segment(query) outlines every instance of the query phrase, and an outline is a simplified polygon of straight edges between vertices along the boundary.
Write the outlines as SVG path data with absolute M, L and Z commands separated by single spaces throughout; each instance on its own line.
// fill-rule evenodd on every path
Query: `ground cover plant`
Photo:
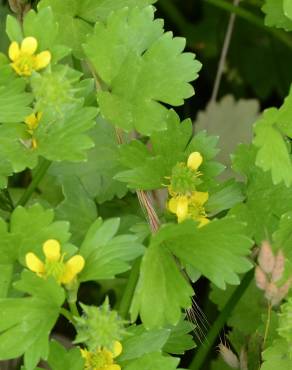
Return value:
M 292 121 L 291 59 L 292 55 L 292 0 L 208 0 L 182 3 L 168 0 L 44 0 L 37 1 L 9 0 L 1 3 L 0 104 L 0 369 L 103 370 L 228 370 L 292 370 L 292 301 L 290 289 L 292 282 L 292 169 L 291 155 Z

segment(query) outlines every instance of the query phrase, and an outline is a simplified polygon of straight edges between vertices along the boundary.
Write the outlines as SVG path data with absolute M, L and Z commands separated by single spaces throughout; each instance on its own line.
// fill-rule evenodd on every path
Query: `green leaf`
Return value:
M 11 42 L 12 41 L 16 41 L 19 43 L 21 43 L 23 36 L 21 26 L 19 22 L 14 16 L 8 15 L 6 19 L 6 32 Z
M 54 214 L 53 210 L 46 210 L 40 205 L 36 204 L 29 208 L 17 207 L 13 213 L 12 213 L 10 225 L 10 231 L 15 237 L 15 253 L 18 253 L 19 259 L 23 264 L 26 253 L 33 252 L 42 257 L 42 244 L 49 239 L 57 239 L 61 244 L 67 242 L 70 236 L 68 232 L 69 227 L 69 223 L 61 221 L 53 222 Z
M 119 227 L 120 219 L 109 219 L 104 222 L 99 218 L 90 227 L 80 248 L 80 254 L 85 258 L 86 262 L 84 269 L 79 275 L 80 281 L 111 279 L 116 275 L 129 270 L 130 266 L 129 261 L 133 260 L 143 253 L 144 248 L 138 241 L 135 235 L 115 235 Z
M 252 281 L 248 288 L 238 301 L 235 308 L 232 313 L 228 318 L 227 323 L 229 327 L 235 328 L 241 332 L 246 337 L 256 332 L 259 326 L 262 321 L 262 315 L 266 313 L 267 309 L 267 305 L 264 299 L 263 294 L 256 286 L 254 281 Z M 222 310 L 236 288 L 232 287 L 228 287 L 227 291 L 223 291 L 213 286 L 210 296 L 211 301 L 217 304 L 219 310 Z
M 163 34 L 163 24 L 162 20 L 154 20 L 154 10 L 151 6 L 142 10 L 135 7 L 131 12 L 128 8 L 113 12 L 108 18 L 106 25 L 100 22 L 96 24 L 94 34 L 89 37 L 87 42 L 84 47 L 86 54 L 102 79 L 108 84 L 112 84 L 114 80 L 118 75 L 120 70 L 130 53 L 133 52 L 140 55 L 148 49 L 151 44 Z M 100 51 L 97 54 L 96 50 Z
M 171 326 L 170 329 L 171 330 L 169 338 L 163 348 L 164 351 L 168 353 L 182 355 L 187 351 L 196 347 L 193 337 L 190 333 L 195 329 L 194 325 L 188 321 L 187 321 L 182 318 L 180 322 L 175 326 Z
M 85 161 L 87 157 L 86 150 L 92 148 L 94 144 L 87 134 L 90 128 L 95 125 L 95 119 L 97 112 L 96 108 L 90 107 L 73 109 L 72 111 L 62 118 L 56 119 L 52 117 L 44 115 L 35 134 L 35 137 L 38 145 L 34 152 L 52 161 L 60 161 L 64 160 L 76 162 L 77 161 Z
M 290 353 L 289 354 L 290 349 L 287 342 L 286 341 L 282 339 L 277 339 L 279 340 L 274 341 L 273 345 L 269 347 L 263 352 L 263 356 L 264 362 L 260 370 L 273 370 L 277 369 L 286 370 L 290 370 L 292 366 L 292 361 Z
M 237 204 L 238 204 L 244 200 L 243 187 L 240 183 L 238 183 L 231 179 L 228 181 L 219 185 L 212 189 L 207 203 L 206 204 L 206 210 L 208 214 L 212 213 L 213 214 L 217 214 L 222 211 L 230 208 Z
M 93 222 L 97 217 L 97 211 L 95 203 L 86 191 L 76 176 L 72 176 L 70 177 L 65 177 L 62 181 L 63 192 L 65 197 L 64 201 L 60 203 L 56 209 L 56 217 L 61 220 L 65 220 L 70 222 L 70 230 L 73 236 L 71 240 L 77 244 L 81 242 L 85 235 L 86 231 Z
M 122 368 L 125 370 L 154 370 L 152 369 L 159 370 L 173 370 L 177 369 L 177 366 L 179 362 L 179 359 L 172 357 L 168 357 L 164 356 L 159 352 L 154 352 L 152 353 L 146 354 L 138 359 L 131 361 L 125 366 Z
M 143 8 L 147 6 L 156 2 L 158 0 L 114 0 L 116 1 L 110 0 L 85 0 L 79 3 L 79 13 L 81 17 L 89 21 L 93 22 L 97 20 L 106 20 L 111 13 L 118 10 L 126 7 L 130 9 L 138 7 Z
M 62 0 L 61 2 L 58 0 L 42 0 L 38 5 L 39 10 L 50 6 L 59 25 L 58 41 L 62 44 L 69 46 L 73 51 L 74 55 L 80 58 L 83 57 L 82 45 L 85 41 L 88 34 L 92 33 L 93 27 L 93 23 L 98 20 L 105 21 L 112 11 L 115 11 L 127 7 L 131 8 L 136 7 L 142 8 L 147 5 L 155 2 L 155 0 L 81 0 Z
M 38 13 L 33 10 L 31 10 L 25 15 L 23 25 L 23 31 L 25 36 L 32 36 L 36 38 L 38 42 L 38 50 L 42 51 L 43 50 L 51 49 L 54 45 L 58 32 L 58 25 L 54 18 L 52 10 L 49 6 L 46 8 L 40 9 Z
M 289 0 L 288 1 L 282 0 L 266 0 L 264 5 L 262 8 L 263 11 L 266 15 L 265 20 L 265 24 L 270 27 L 282 28 L 286 30 L 287 31 L 291 31 L 292 29 L 292 20 L 288 17 L 289 13 L 287 13 L 287 4 Z
M 265 240 L 271 240 L 273 233 L 277 230 L 281 216 L 291 210 L 292 194 L 290 189 L 285 186 L 283 182 L 277 185 L 273 184 L 270 172 L 263 172 L 260 168 L 255 165 L 255 160 L 257 153 L 255 146 L 250 146 L 240 145 L 237 150 L 233 159 L 235 170 L 246 177 L 247 188 L 246 191 L 246 200 L 244 204 L 237 205 L 230 213 L 235 216 L 240 220 L 248 224 L 248 233 L 258 244 Z
M 58 36 L 57 36 L 59 44 L 63 44 L 71 48 L 75 55 L 81 57 L 82 55 L 82 49 L 81 44 L 86 40 L 86 35 L 92 31 L 92 26 L 86 21 L 80 18 L 78 9 L 80 5 L 79 4 L 79 0 L 64 0 L 61 2 L 58 0 L 43 0 L 39 2 L 38 7 L 39 11 L 45 8 L 50 7 L 59 26 Z
M 20 122 L 24 120 L 27 115 L 31 114 L 32 110 L 29 106 L 32 101 L 33 97 L 32 95 L 25 92 L 25 88 L 26 84 L 24 79 L 19 78 L 17 79 L 11 78 L 12 76 L 4 83 L 0 83 L 0 123 L 7 123 Z
M 286 258 L 291 262 L 292 262 L 291 244 L 292 242 L 292 228 L 291 221 L 292 217 L 292 213 L 291 211 L 282 215 L 279 222 L 278 230 L 275 231 L 273 235 L 273 239 L 275 247 L 278 250 L 282 250 Z
M 13 265 L 11 264 L 0 264 L 0 298 L 6 298 L 8 294 L 9 290 L 13 275 Z
M 187 221 L 178 225 L 166 225 L 157 235 L 161 242 L 166 242 L 170 250 L 185 264 L 190 264 L 221 289 L 225 289 L 226 283 L 234 285 L 239 284 L 240 280 L 238 274 L 248 271 L 252 266 L 246 257 L 249 255 L 252 242 L 246 235 L 245 225 L 239 222 L 234 218 L 224 218 L 212 221 L 199 229 L 194 221 Z
M 16 124 L 12 123 L 0 125 L 0 146 L 1 148 L 0 159 L 3 155 L 4 161 L 0 164 L 1 172 L 8 175 L 12 172 L 19 172 L 23 171 L 27 167 L 32 169 L 37 165 L 38 161 L 38 157 L 36 151 L 31 149 L 30 145 L 27 146 L 27 140 L 30 139 L 28 135 L 24 124 L 20 123 Z
M 170 333 L 170 329 L 164 329 L 147 330 L 141 325 L 136 326 L 132 326 L 127 329 L 127 333 L 129 333 L 122 342 L 123 348 L 123 353 L 119 357 L 119 362 L 122 362 L 134 359 L 139 358 L 148 353 L 160 351 L 168 340 Z
M 16 288 L 32 295 L 32 297 L 20 298 L 0 299 L 0 305 L 1 311 L 4 315 L 0 319 L 0 360 L 17 358 L 25 352 L 25 366 L 27 370 L 33 370 L 41 358 L 46 359 L 48 355 L 48 337 L 58 317 L 60 308 L 64 302 L 65 296 L 63 289 L 52 279 L 45 280 L 30 272 L 24 271 L 21 280 L 15 284 Z
M 181 308 L 187 308 L 191 307 L 191 297 L 193 294 L 193 289 L 179 270 L 174 258 L 170 253 L 166 246 L 158 243 L 154 235 L 152 241 L 145 254 L 142 262 L 139 281 L 136 290 L 133 300 L 130 312 L 132 321 L 135 321 L 139 312 L 143 323 L 147 329 L 163 327 L 168 324 L 176 325 L 179 321 L 181 317 Z M 155 311 L 152 307 L 156 307 Z
M 265 111 L 262 118 L 257 122 L 254 129 L 255 131 L 255 135 L 254 144 L 259 148 L 255 163 L 265 171 L 271 170 L 272 174 L 273 183 L 277 184 L 284 180 L 286 186 L 290 186 L 292 183 L 292 167 L 290 150 L 281 133 L 275 124 L 276 124 L 278 116 L 278 111 L 272 108 Z
M 126 185 L 114 179 L 113 178 L 122 167 L 119 162 L 119 154 L 115 131 L 113 127 L 99 117 L 95 126 L 90 132 L 90 136 L 96 146 L 88 151 L 88 158 L 86 162 L 78 164 L 65 162 L 59 163 L 53 163 L 49 170 L 49 173 L 60 178 L 61 182 L 66 177 L 77 176 L 85 190 L 93 198 L 95 198 L 100 203 L 110 200 L 115 196 L 121 198 L 127 193 Z
M 292 21 L 292 4 L 290 0 L 283 0 L 283 5 L 284 15 Z
M 109 85 L 110 91 L 99 92 L 98 99 L 103 116 L 111 122 L 127 131 L 135 129 L 144 134 L 150 134 L 154 131 L 158 131 L 165 128 L 165 121 L 167 110 L 160 102 L 176 106 L 182 105 L 185 99 L 193 95 L 193 89 L 189 82 L 195 79 L 201 67 L 200 63 L 194 60 L 194 55 L 189 53 L 182 53 L 186 42 L 180 38 L 173 38 L 171 33 L 162 34 L 161 27 L 161 22 L 153 21 L 153 7 L 147 7 L 142 10 L 136 9 L 123 9 L 112 14 L 106 24 L 97 23 L 93 34 L 84 47 L 86 54 L 95 67 L 97 73 Z M 149 82 L 160 80 L 159 84 L 155 85 Z M 95 48 L 99 41 L 103 43 L 99 48 Z
M 200 168 L 202 174 L 201 178 L 203 182 L 204 188 L 208 188 L 212 182 L 214 182 L 213 178 L 221 172 L 222 168 L 218 163 L 212 161 L 213 157 L 217 154 L 218 150 L 216 148 L 217 138 L 213 137 L 208 137 L 205 132 L 201 132 L 192 138 L 192 125 L 190 120 L 186 120 L 181 123 L 178 116 L 174 111 L 170 110 L 166 118 L 167 130 L 153 133 L 150 139 L 152 149 L 150 152 L 148 147 L 137 140 L 120 146 L 120 160 L 123 165 L 130 169 L 119 173 L 114 177 L 119 180 L 128 183 L 129 188 L 148 190 L 162 188 L 167 182 L 166 177 L 170 177 L 173 167 L 179 162 L 185 162 L 191 152 L 198 151 L 202 154 L 204 161 Z
M 48 360 L 48 364 L 49 364 L 52 370 L 62 370 L 66 369 L 75 370 L 84 370 L 84 361 L 81 355 L 80 349 L 75 347 L 67 351 L 61 344 L 54 340 L 50 342 L 50 352 Z

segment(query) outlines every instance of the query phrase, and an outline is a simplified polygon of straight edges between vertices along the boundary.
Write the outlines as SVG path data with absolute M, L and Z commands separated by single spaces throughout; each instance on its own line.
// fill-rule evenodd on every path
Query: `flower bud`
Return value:
M 232 351 L 232 350 L 227 347 L 222 343 L 220 343 L 218 347 L 219 347 L 219 351 L 221 356 L 225 363 L 229 365 L 231 368 L 235 369 L 239 369 L 239 362 L 238 358 Z
M 292 279 L 291 278 L 280 288 L 279 288 L 277 296 L 275 296 L 274 301 L 272 303 L 273 305 L 277 305 L 286 297 L 288 293 L 292 283 Z
M 272 272 L 275 265 L 275 258 L 269 242 L 265 241 L 264 241 L 261 246 L 258 258 L 258 261 L 260 266 L 265 273 L 270 273 Z
M 265 295 L 266 299 L 272 303 L 273 300 L 274 302 L 275 297 L 277 297 L 279 293 L 279 288 L 273 283 L 269 283 L 267 286 L 265 291 Z
M 275 282 L 279 281 L 282 277 L 284 272 L 285 264 L 285 257 L 282 251 L 280 250 L 277 254 L 275 261 L 275 264 L 272 273 L 272 281 Z
M 187 167 L 195 171 L 196 170 L 200 167 L 203 161 L 203 159 L 202 155 L 198 152 L 192 152 L 189 156 L 187 162 Z
M 265 290 L 268 284 L 267 276 L 266 275 L 263 271 L 258 265 L 255 270 L 255 279 L 257 287 L 262 290 Z

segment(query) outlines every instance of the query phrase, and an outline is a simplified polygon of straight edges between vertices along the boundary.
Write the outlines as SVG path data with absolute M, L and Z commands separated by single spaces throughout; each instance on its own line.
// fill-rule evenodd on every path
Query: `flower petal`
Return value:
M 43 262 L 33 253 L 29 252 L 31 253 L 27 253 L 25 257 L 26 265 L 30 270 L 39 274 L 43 274 L 45 271 L 45 266 Z
M 20 51 L 19 44 L 15 41 L 11 43 L 9 47 L 8 54 L 9 54 L 9 58 L 13 61 L 14 61 L 18 58 L 20 54 Z
M 45 255 L 47 261 L 57 261 L 59 260 L 61 255 L 60 252 L 60 248 L 61 250 L 60 244 L 57 240 L 53 239 L 49 239 L 51 240 L 47 240 L 43 245 L 43 251 Z
M 188 198 L 185 196 L 179 196 L 178 199 L 177 208 L 176 213 L 178 218 L 178 222 L 181 222 L 185 220 L 188 214 Z
M 21 44 L 21 52 L 29 55 L 33 55 L 36 51 L 38 46 L 37 40 L 33 37 L 28 37 L 24 38 Z
M 175 215 L 177 211 L 178 199 L 177 197 L 174 197 L 170 199 L 168 203 L 168 208 L 171 213 L 175 213 Z
M 122 349 L 122 345 L 119 341 L 115 341 L 114 344 L 113 353 L 113 357 L 115 358 L 119 356 L 122 352 L 123 348 Z
M 51 60 L 51 53 L 48 51 L 44 51 L 36 55 L 36 61 L 35 69 L 38 70 L 42 69 L 48 66 Z
M 203 161 L 203 157 L 202 156 L 199 152 L 194 152 L 189 155 L 187 163 L 187 166 L 193 170 L 197 170 L 199 168 Z
M 114 364 L 110 365 L 109 364 L 106 368 L 106 370 L 121 370 L 121 369 L 120 365 Z
M 207 201 L 209 197 L 209 193 L 207 192 L 200 192 L 196 191 L 192 193 L 191 200 L 193 202 L 200 206 L 204 205 Z
M 204 226 L 210 222 L 210 220 L 208 218 L 204 217 L 199 217 L 198 219 L 199 223 L 200 221 L 199 228 L 203 226 Z
M 65 263 L 65 270 L 60 280 L 61 283 L 66 284 L 70 283 L 80 271 L 84 268 L 85 262 L 84 258 L 80 255 L 76 255 L 71 258 Z
M 33 113 L 31 114 L 25 118 L 24 122 L 25 122 L 29 129 L 33 130 L 37 127 L 38 123 L 38 120 L 36 114 Z

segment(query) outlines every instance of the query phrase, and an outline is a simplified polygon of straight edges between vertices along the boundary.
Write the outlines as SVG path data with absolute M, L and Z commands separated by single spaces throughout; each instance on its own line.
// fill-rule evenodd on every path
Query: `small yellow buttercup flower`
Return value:
M 187 167 L 195 171 L 200 167 L 203 161 L 203 159 L 202 155 L 198 152 L 192 152 L 189 156 L 187 162 Z
M 98 349 L 94 351 L 89 351 L 86 349 L 81 349 L 81 354 L 85 361 L 85 370 L 121 370 L 121 367 L 117 364 L 114 363 L 114 359 L 119 356 L 122 352 L 122 346 L 120 342 L 115 341 L 112 352 L 107 349 L 103 348 Z
M 188 195 L 181 195 L 175 196 L 170 199 L 168 203 L 168 207 L 169 211 L 177 215 L 178 223 L 182 222 L 187 219 L 191 219 L 195 220 L 199 222 L 199 227 L 203 226 L 209 222 L 209 220 L 206 216 L 204 205 L 207 201 L 209 196 L 207 192 L 200 192 L 196 191 Z
M 56 279 L 59 284 L 68 284 L 72 282 L 75 278 L 78 273 L 84 268 L 85 263 L 84 258 L 80 255 L 76 255 L 72 257 L 66 262 L 63 261 L 65 254 L 61 255 L 61 248 L 60 244 L 57 240 L 51 239 L 46 241 L 43 245 L 43 252 L 45 256 L 45 262 L 42 262 L 35 254 L 31 252 L 26 254 L 25 258 L 27 267 L 41 277 L 47 278 L 48 276 L 52 276 Z
M 35 54 L 38 47 L 37 40 L 33 37 L 25 37 L 22 42 L 20 46 L 15 40 L 11 43 L 8 51 L 9 57 L 12 61 L 11 66 L 18 75 L 23 76 L 30 76 L 33 71 L 37 71 L 42 69 L 48 66 L 51 60 L 51 53 L 48 51 L 44 51 L 38 54 Z

